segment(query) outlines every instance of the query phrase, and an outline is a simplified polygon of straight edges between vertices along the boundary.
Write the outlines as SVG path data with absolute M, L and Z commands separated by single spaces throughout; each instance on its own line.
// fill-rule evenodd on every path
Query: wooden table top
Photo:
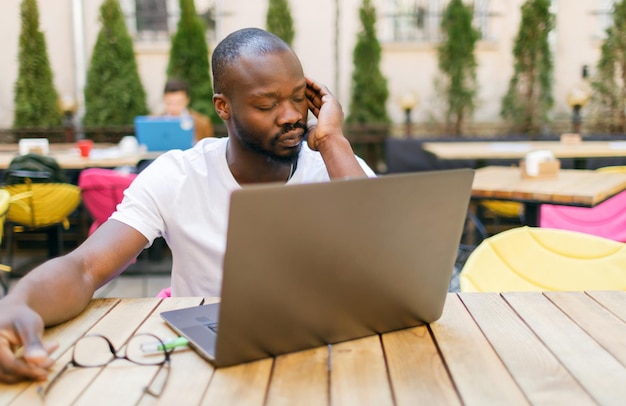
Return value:
M 522 177 L 521 171 L 519 167 L 488 166 L 476 170 L 472 188 L 472 198 L 487 199 L 499 199 L 526 202 L 574 205 L 591 207 L 626 189 L 626 173 L 613 173 L 589 170 L 560 170 L 557 177 L 540 179 L 530 179 Z
M 71 144 L 61 143 L 59 144 L 50 144 L 50 149 L 49 156 L 54 157 L 62 168 L 67 169 L 83 169 L 91 167 L 97 167 L 110 168 L 124 166 L 134 166 L 140 161 L 144 159 L 154 159 L 161 154 L 156 152 L 150 153 L 122 154 L 116 144 L 104 143 L 95 143 L 89 158 L 85 158 L 81 157 L 76 144 Z M 12 159 L 18 155 L 18 144 L 0 144 L 0 169 L 7 169 Z
M 537 150 L 550 150 L 556 158 L 580 158 L 603 157 L 621 157 L 626 156 L 626 141 L 583 141 L 577 144 L 569 144 L 558 141 L 512 141 L 506 142 L 472 141 L 470 142 L 426 142 L 421 145 L 423 149 L 432 153 L 441 159 L 513 159 L 522 158 L 529 152 Z
M 217 370 L 190 349 L 178 349 L 172 355 L 169 380 L 158 404 L 292 405 L 328 405 L 503 404 L 623 404 L 626 392 L 626 291 L 604 291 L 600 292 L 504 293 L 471 293 L 449 294 L 441 319 L 432 324 L 341 343 L 322 347 Z M 57 371 L 70 361 L 72 344 L 85 333 L 104 333 L 118 347 L 136 332 L 151 332 L 164 339 L 176 337 L 158 316 L 161 311 L 201 304 L 201 298 L 94 299 L 86 311 L 71 321 L 46 331 L 46 338 L 58 340 L 60 347 L 55 353 Z M 137 366 L 120 359 L 103 368 L 72 368 L 64 373 L 47 395 L 45 404 L 113 404 L 117 406 L 154 403 L 154 399 L 142 391 L 158 371 L 155 367 Z M 0 405 L 40 404 L 34 382 L 0 386 Z

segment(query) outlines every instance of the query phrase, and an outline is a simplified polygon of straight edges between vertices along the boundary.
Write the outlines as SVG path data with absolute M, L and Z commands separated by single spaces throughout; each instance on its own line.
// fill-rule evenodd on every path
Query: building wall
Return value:
M 352 54 L 360 24 L 357 12 L 362 0 L 291 0 L 290 4 L 296 28 L 294 48 L 299 55 L 306 73 L 329 86 L 343 104 L 346 114 L 349 107 Z M 441 118 L 442 108 L 435 84 L 438 75 L 436 43 L 403 43 L 391 42 L 384 36 L 386 19 L 392 0 L 374 0 L 379 16 L 379 32 L 383 49 L 382 71 L 388 80 L 390 95 L 387 108 L 393 120 L 399 123 L 405 119 L 397 100 L 408 91 L 413 92 L 420 100 L 411 117 L 415 122 L 429 123 Z M 590 0 L 582 1 L 553 1 L 557 12 L 557 28 L 552 39 L 555 67 L 554 91 L 555 105 L 552 116 L 556 120 L 568 120 L 571 112 L 566 103 L 567 92 L 580 78 L 582 65 L 586 64 L 593 68 L 599 56 L 598 18 L 594 14 L 598 2 Z M 499 123 L 500 102 L 506 90 L 513 70 L 512 47 L 519 23 L 522 0 L 492 0 L 490 4 L 491 38 L 479 42 L 477 49 L 479 89 L 478 105 L 473 118 L 477 123 Z M 56 87 L 61 95 L 83 100 L 77 88 L 81 81 L 76 79 L 75 57 L 82 54 L 74 51 L 72 12 L 74 3 L 82 3 L 84 58 L 87 67 L 100 26 L 98 19 L 101 0 L 62 0 L 48 1 L 38 0 L 41 29 L 45 34 Z M 0 60 L 0 128 L 10 127 L 13 119 L 13 88 L 17 75 L 17 57 L 20 26 L 19 6 L 21 0 L 3 0 L 0 6 L 0 34 L 4 44 Z M 156 111 L 161 110 L 161 96 L 169 50 L 169 41 L 155 42 L 137 42 L 135 47 L 140 74 L 148 96 L 149 110 Z M 248 26 L 264 27 L 267 1 L 247 0 L 216 0 L 218 10 L 217 41 L 234 30 Z M 335 21 L 338 9 L 339 22 Z M 216 43 L 209 43 L 211 50 Z

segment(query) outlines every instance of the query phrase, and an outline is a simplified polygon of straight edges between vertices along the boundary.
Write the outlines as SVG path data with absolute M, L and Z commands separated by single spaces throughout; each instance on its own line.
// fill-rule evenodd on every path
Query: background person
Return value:
M 173 78 L 168 80 L 165 85 L 163 97 L 164 109 L 163 116 L 174 116 L 176 117 L 188 115 L 192 117 L 194 125 L 194 144 L 200 140 L 214 135 L 213 126 L 209 118 L 206 116 L 189 108 L 190 97 L 188 84 L 181 80 Z

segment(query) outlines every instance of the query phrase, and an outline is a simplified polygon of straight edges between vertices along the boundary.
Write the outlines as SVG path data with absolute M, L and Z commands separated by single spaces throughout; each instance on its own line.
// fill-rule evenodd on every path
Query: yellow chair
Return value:
M 5 221 L 7 214 L 11 197 L 9 192 L 4 190 L 0 190 L 0 244 L 4 233 L 4 227 Z M 5 275 L 11 271 L 11 267 L 0 263 L 0 283 L 2 290 L 0 293 L 0 297 L 8 292 L 8 281 Z
M 567 230 L 534 228 L 524 226 L 505 231 L 484 240 L 472 253 L 467 260 L 460 274 L 460 289 L 464 292 L 540 291 L 626 290 L 626 244 L 592 235 Z
M 616 166 L 609 166 L 597 168 L 596 171 L 598 171 L 608 173 L 621 173 L 626 172 L 626 165 L 618 165 Z
M 81 201 L 81 192 L 78 186 L 65 183 L 32 183 L 28 180 L 22 184 L 6 185 L 1 188 L 11 195 L 7 219 L 7 262 L 12 266 L 13 250 L 13 233 L 22 230 L 33 230 L 49 228 L 57 234 L 49 233 L 48 241 L 49 253 L 52 258 L 61 254 L 63 245 L 62 230 L 69 228 L 68 216 L 77 208 Z

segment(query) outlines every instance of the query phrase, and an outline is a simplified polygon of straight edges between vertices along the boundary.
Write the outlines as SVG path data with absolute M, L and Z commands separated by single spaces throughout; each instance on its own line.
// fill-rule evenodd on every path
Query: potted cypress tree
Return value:
M 204 23 L 196 13 L 195 5 L 193 0 L 180 0 L 181 15 L 178 23 L 177 30 L 172 39 L 167 72 L 168 78 L 177 78 L 186 82 L 190 89 L 190 108 L 210 117 L 213 122 L 221 122 L 213 107 L 213 92 L 209 69 L 209 50 L 205 34 L 206 28 Z
M 626 132 L 626 84 L 622 79 L 626 74 L 626 39 L 623 34 L 626 30 L 626 0 L 615 2 L 612 14 L 613 20 L 612 26 L 607 29 L 607 35 L 602 44 L 600 58 L 596 66 L 596 73 L 591 83 L 594 92 L 592 96 L 592 107 L 595 111 L 596 119 L 600 128 L 606 131 L 621 133 Z
M 445 116 L 446 132 L 461 136 L 463 123 L 473 113 L 477 89 L 476 72 L 477 62 L 474 54 L 475 46 L 480 34 L 472 25 L 473 12 L 470 6 L 466 6 L 461 0 L 451 0 L 445 10 L 441 24 L 444 40 L 438 48 L 438 63 L 439 69 L 442 74 L 441 83 L 446 106 Z
M 513 131 L 527 134 L 532 137 L 539 133 L 544 125 L 549 122 L 549 114 L 554 102 L 552 93 L 553 73 L 553 59 L 547 37 L 554 27 L 554 15 L 549 11 L 551 0 L 527 0 L 521 7 L 522 16 L 518 33 L 515 40 L 513 52 L 514 60 L 514 73 L 510 80 L 508 90 L 502 101 L 501 116 L 505 119 L 511 121 Z
M 266 30 L 278 36 L 290 45 L 292 45 L 292 42 L 295 35 L 293 24 L 293 18 L 292 18 L 289 5 L 288 0 L 269 0 L 268 10 L 266 16 Z
M 361 29 L 357 36 L 357 42 L 353 51 L 353 63 L 354 69 L 352 74 L 350 108 L 346 119 L 347 127 L 346 134 L 356 147 L 356 152 L 363 155 L 364 159 L 376 170 L 377 163 L 380 159 L 382 151 L 375 149 L 382 144 L 381 138 L 388 136 L 390 120 L 386 108 L 386 104 L 389 94 L 387 82 L 380 69 L 381 56 L 382 50 L 376 34 L 376 10 L 370 0 L 363 0 L 359 11 L 361 25 Z
M 18 67 L 18 75 L 14 88 L 14 95 L 15 109 L 13 127 L 17 129 L 31 127 L 60 127 L 62 123 L 62 113 L 59 107 L 58 94 L 53 82 L 53 74 L 50 66 L 45 38 L 39 27 L 39 12 L 36 0 L 23 0 L 21 4 L 21 31 L 19 39 Z
M 83 122 L 86 127 L 107 127 L 132 125 L 136 116 L 147 114 L 146 99 L 146 94 L 140 79 L 133 49 L 133 41 L 126 27 L 122 11 L 117 0 L 104 0 L 100 9 L 100 21 L 102 25 L 93 51 L 87 75 L 87 81 L 85 89 L 85 105 L 86 111 Z

